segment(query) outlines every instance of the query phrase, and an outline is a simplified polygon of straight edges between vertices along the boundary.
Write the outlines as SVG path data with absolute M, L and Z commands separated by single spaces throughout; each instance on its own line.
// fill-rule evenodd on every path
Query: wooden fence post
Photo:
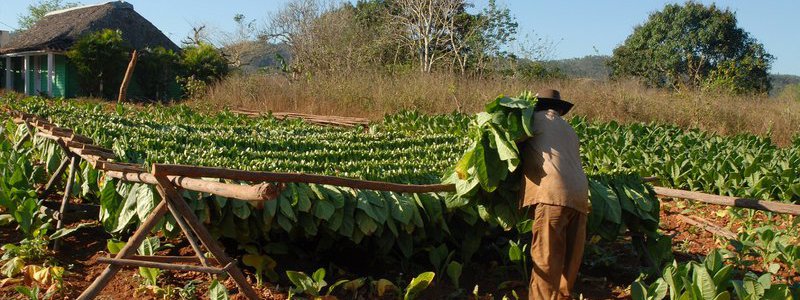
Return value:
M 131 59 L 128 66 L 123 79 L 119 92 L 118 101 L 116 102 L 120 103 L 126 99 L 126 95 L 128 86 L 130 82 L 130 77 L 131 77 L 136 65 L 138 54 L 136 50 L 133 50 Z

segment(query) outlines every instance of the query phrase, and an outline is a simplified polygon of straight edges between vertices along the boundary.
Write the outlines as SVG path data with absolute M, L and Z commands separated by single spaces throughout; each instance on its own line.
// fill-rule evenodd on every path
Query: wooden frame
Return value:
M 114 258 L 100 258 L 97 262 L 109 264 L 106 268 L 84 292 L 77 299 L 94 299 L 123 266 L 148 267 L 180 271 L 194 271 L 215 274 L 228 274 L 234 281 L 247 299 L 256 299 L 260 298 L 237 265 L 235 260 L 231 259 L 225 254 L 224 250 L 211 235 L 191 210 L 172 182 L 165 176 L 155 176 L 157 183 L 156 187 L 162 199 L 131 237 L 123 248 Z M 167 212 L 171 213 L 195 252 L 196 258 L 188 259 L 184 258 L 168 257 L 147 258 L 133 255 L 135 251 L 141 244 L 147 235 L 158 222 Z M 199 245 L 201 244 L 212 254 L 215 259 L 207 259 Z M 175 264 L 179 262 L 200 262 L 201 266 L 193 265 Z

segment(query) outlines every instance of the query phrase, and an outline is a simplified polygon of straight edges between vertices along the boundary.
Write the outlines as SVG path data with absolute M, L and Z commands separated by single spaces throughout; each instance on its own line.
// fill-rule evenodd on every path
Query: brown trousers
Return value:
M 580 266 L 586 240 L 586 227 L 587 215 L 571 208 L 556 205 L 538 204 L 535 207 L 532 229 L 533 234 L 531 248 L 533 266 L 530 285 L 529 300 L 571 299 L 570 292 L 574 285 Z

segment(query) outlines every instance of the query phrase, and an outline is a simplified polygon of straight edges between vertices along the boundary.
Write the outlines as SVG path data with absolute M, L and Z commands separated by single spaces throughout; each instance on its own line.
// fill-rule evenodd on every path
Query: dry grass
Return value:
M 468 78 L 447 74 L 422 74 L 414 73 L 392 76 L 378 72 L 361 72 L 350 74 L 323 75 L 312 78 L 291 81 L 280 75 L 233 76 L 211 88 L 205 97 L 189 101 L 193 106 L 214 109 L 225 107 L 263 111 L 285 111 L 329 115 L 355 116 L 377 119 L 386 114 L 405 109 L 414 109 L 429 113 L 443 113 L 457 111 L 473 113 L 480 110 L 487 101 L 502 93 L 514 95 L 525 89 L 554 88 L 562 91 L 562 96 L 573 101 L 576 105 L 572 113 L 603 121 L 672 123 L 684 127 L 716 132 L 720 134 L 751 133 L 761 135 L 770 133 L 777 144 L 786 146 L 800 130 L 800 101 L 786 97 L 770 98 L 763 96 L 735 96 L 696 92 L 676 93 L 644 87 L 634 81 L 602 82 L 587 80 L 562 80 L 527 82 L 517 80 Z

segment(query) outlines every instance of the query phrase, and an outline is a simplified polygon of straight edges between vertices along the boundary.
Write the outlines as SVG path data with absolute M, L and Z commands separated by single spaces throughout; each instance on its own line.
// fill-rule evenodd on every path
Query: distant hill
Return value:
M 545 65 L 552 68 L 557 68 L 566 76 L 572 78 L 588 78 L 598 80 L 608 80 L 611 70 L 606 63 L 610 60 L 610 56 L 602 55 L 591 55 L 586 57 L 556 60 L 552 60 L 544 62 Z M 787 85 L 800 84 L 800 76 L 784 74 L 771 74 L 772 88 L 770 91 L 771 96 L 779 95 Z
M 771 96 L 779 95 L 787 85 L 800 84 L 800 76 L 795 75 L 781 74 L 771 74 L 770 76 L 772 84 L 772 88 L 770 92 Z
M 280 63 L 278 60 L 278 54 L 287 62 L 291 59 L 291 54 L 288 48 L 285 44 L 273 44 L 260 41 L 245 41 L 232 46 L 222 48 L 222 51 L 230 58 L 238 58 L 241 64 L 239 67 L 242 72 L 246 74 L 254 73 L 264 69 L 280 67 Z M 238 57 L 234 54 L 238 52 Z
M 610 56 L 602 55 L 591 55 L 580 58 L 574 58 L 548 61 L 544 62 L 546 66 L 557 68 L 566 76 L 572 78 L 589 78 L 599 80 L 607 80 L 612 70 L 607 66 L 607 62 L 610 60 Z

